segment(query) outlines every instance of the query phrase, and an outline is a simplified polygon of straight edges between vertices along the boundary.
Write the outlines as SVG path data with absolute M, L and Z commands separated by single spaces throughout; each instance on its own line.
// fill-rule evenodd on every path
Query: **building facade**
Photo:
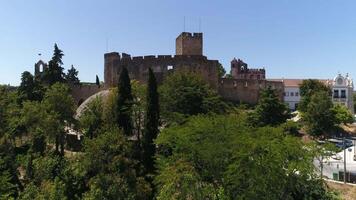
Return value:
M 340 74 L 338 74 L 333 80 L 331 83 L 332 93 L 332 99 L 334 103 L 340 104 L 346 106 L 353 113 L 354 113 L 353 94 L 353 81 L 349 76 L 347 73 L 345 77 Z
M 347 73 L 345 77 L 339 74 L 332 80 L 326 79 L 317 79 L 326 85 L 330 87 L 332 94 L 332 99 L 333 103 L 337 104 L 341 104 L 347 107 L 350 111 L 350 112 L 354 114 L 353 95 L 353 81 Z M 303 79 L 270 79 L 276 81 L 281 81 L 284 86 L 283 98 L 284 102 L 288 105 L 291 110 L 293 111 L 297 110 L 299 103 L 301 99 L 299 86 L 303 83 Z

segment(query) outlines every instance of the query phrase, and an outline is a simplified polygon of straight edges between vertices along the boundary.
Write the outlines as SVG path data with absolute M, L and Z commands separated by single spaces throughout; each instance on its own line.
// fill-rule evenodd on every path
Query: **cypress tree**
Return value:
M 100 87 L 100 83 L 98 75 L 96 75 L 96 85 Z
M 157 89 L 157 84 L 155 76 L 151 68 L 150 67 L 149 72 L 147 92 L 147 105 L 145 123 L 145 129 L 142 144 L 143 142 L 143 161 L 145 168 L 148 173 L 152 173 L 154 170 L 154 163 L 155 145 L 153 140 L 156 139 L 159 132 L 159 95 Z
M 118 90 L 117 111 L 118 115 L 117 116 L 117 122 L 119 127 L 123 129 L 124 133 L 124 134 L 128 136 L 132 134 L 132 130 L 133 128 L 131 116 L 133 98 L 131 89 L 131 85 L 129 76 L 128 71 L 126 67 L 123 67 L 119 78 Z

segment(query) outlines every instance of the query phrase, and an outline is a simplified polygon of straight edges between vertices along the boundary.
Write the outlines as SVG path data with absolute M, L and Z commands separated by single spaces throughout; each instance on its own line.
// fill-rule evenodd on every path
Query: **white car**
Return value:
M 340 160 L 343 158 L 338 154 L 334 154 L 336 155 L 332 155 L 331 158 L 336 160 Z

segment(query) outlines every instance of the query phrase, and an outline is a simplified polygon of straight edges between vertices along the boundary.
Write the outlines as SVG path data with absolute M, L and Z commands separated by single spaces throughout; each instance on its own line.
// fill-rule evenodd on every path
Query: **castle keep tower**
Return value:
M 182 32 L 176 39 L 176 55 L 203 55 L 203 33 L 194 33 Z

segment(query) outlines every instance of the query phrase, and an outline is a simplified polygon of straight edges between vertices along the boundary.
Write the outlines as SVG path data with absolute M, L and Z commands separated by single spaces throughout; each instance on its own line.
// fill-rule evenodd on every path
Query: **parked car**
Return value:
M 336 143 L 336 146 L 342 149 L 351 147 L 352 145 L 353 147 L 353 144 L 351 140 L 345 140 L 345 145 L 344 147 L 344 142 L 340 142 Z
M 343 158 L 338 154 L 334 154 L 336 155 L 332 155 L 331 158 L 336 160 L 340 160 Z

